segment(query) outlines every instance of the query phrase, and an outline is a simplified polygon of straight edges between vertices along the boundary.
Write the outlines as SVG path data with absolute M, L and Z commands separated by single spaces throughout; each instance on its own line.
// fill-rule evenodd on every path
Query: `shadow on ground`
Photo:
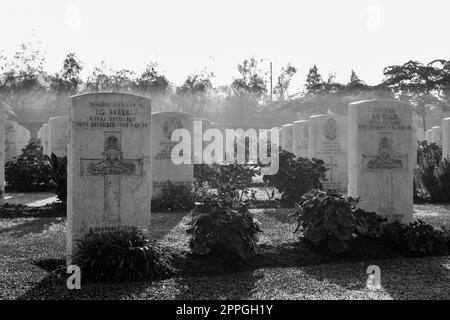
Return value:
M 162 239 L 168 234 L 176 227 L 177 227 L 185 216 L 190 214 L 186 212 L 152 212 L 151 221 L 151 226 L 156 226 L 151 228 L 151 238 L 156 241 Z
M 434 299 L 432 300 L 445 299 L 450 299 L 450 270 L 444 266 L 449 265 L 450 261 L 449 257 L 430 257 L 426 258 L 407 258 L 388 260 L 381 260 L 367 261 L 356 264 L 354 263 L 341 263 L 337 267 L 337 263 L 329 264 L 324 264 L 303 268 L 308 275 L 321 282 L 325 281 L 346 289 L 347 290 L 364 291 L 367 287 L 368 274 L 366 273 L 367 269 L 370 265 L 376 265 L 380 267 L 381 273 L 381 280 L 382 290 L 391 298 L 395 300 L 417 299 L 421 300 Z

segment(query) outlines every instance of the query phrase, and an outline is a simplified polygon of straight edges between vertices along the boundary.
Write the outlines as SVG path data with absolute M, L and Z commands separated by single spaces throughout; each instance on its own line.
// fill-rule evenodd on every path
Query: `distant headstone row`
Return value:
M 151 196 L 158 197 L 164 184 L 168 180 L 175 184 L 190 184 L 193 179 L 193 163 L 203 163 L 203 151 L 209 144 L 209 137 L 205 131 L 225 133 L 225 126 L 205 119 L 194 118 L 189 114 L 177 112 L 165 112 L 151 113 L 151 101 L 147 98 L 129 94 L 109 93 L 93 93 L 72 97 L 68 117 L 53 117 L 38 131 L 44 154 L 68 157 L 67 234 L 67 245 L 69 257 L 77 250 L 77 240 L 94 233 L 138 227 L 150 229 Z M 374 100 L 349 104 L 349 116 L 330 114 L 313 115 L 308 119 L 265 130 L 268 134 L 268 141 L 274 141 L 273 133 L 279 132 L 279 139 L 281 147 L 297 156 L 322 159 L 327 169 L 326 178 L 323 182 L 324 188 L 338 190 L 361 200 L 360 204 L 363 209 L 376 212 L 392 220 L 407 222 L 412 221 L 412 172 L 416 162 L 417 138 L 422 137 L 442 144 L 444 156 L 450 154 L 450 118 L 444 119 L 441 127 L 425 132 L 413 126 L 412 108 L 404 103 L 388 100 Z M 10 149 L 23 147 L 29 139 L 29 134 L 0 112 L 0 125 L 6 130 L 0 142 L 11 146 L 0 153 L 2 166 L 9 155 Z M 178 129 L 184 129 L 191 134 L 185 143 L 193 147 L 183 151 L 182 157 L 193 160 L 189 163 L 175 164 L 171 155 L 178 141 L 172 141 L 174 132 Z M 223 143 L 224 148 L 215 149 L 213 160 L 221 161 L 228 150 Z M 247 145 L 246 135 L 241 132 L 234 146 L 240 148 Z M 2 168 L 0 175 L 3 190 L 4 173 Z M 248 154 L 258 151 L 251 149 Z
M 421 133 L 425 139 L 424 132 L 413 126 L 412 108 L 404 103 L 388 100 L 375 100 L 349 104 L 349 116 L 330 114 L 323 114 L 311 116 L 308 120 L 297 121 L 292 124 L 293 128 L 292 133 L 289 129 L 290 125 L 282 126 L 280 132 L 280 145 L 288 151 L 292 151 L 297 156 L 322 159 L 327 169 L 326 176 L 322 183 L 325 189 L 337 190 L 353 197 L 361 199 L 361 207 L 366 210 L 376 212 L 391 220 L 407 222 L 412 221 L 413 206 L 412 183 L 413 169 L 415 165 L 417 153 L 417 139 Z M 434 128 L 436 139 L 439 131 Z M 446 128 L 450 126 L 447 120 Z M 446 137 L 450 139 L 448 132 Z

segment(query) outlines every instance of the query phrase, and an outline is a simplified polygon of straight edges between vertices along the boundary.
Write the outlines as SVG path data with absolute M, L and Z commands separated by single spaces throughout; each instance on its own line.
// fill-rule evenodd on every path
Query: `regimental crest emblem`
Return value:
M 119 139 L 116 135 L 112 134 L 106 137 L 104 146 L 104 150 L 102 154 L 103 159 L 102 159 L 97 162 L 90 163 L 87 169 L 88 173 L 95 175 L 107 175 L 111 174 L 118 175 L 130 175 L 136 173 L 136 166 L 133 162 L 125 161 L 123 158 L 123 153 L 122 153 Z
M 376 157 L 367 163 L 367 168 L 372 169 L 398 169 L 402 168 L 402 158 L 396 158 L 398 159 L 392 157 L 393 151 L 392 145 L 388 138 L 389 137 L 382 137 L 380 141 Z
M 171 140 L 172 134 L 174 130 L 182 128 L 182 123 L 180 119 L 175 117 L 171 117 L 166 120 L 162 128 L 164 136 L 168 139 Z
M 339 133 L 339 128 L 336 120 L 331 118 L 329 118 L 324 124 L 322 130 L 323 128 L 323 135 L 329 140 L 334 140 L 338 137 Z

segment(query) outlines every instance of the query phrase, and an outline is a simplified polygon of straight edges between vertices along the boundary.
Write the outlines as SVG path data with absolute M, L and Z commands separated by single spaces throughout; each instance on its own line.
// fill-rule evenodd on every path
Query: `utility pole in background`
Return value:
M 273 100 L 273 84 L 272 80 L 273 76 L 272 69 L 272 61 L 270 61 L 270 98 L 272 102 Z
M 273 101 L 273 68 L 272 61 L 269 59 L 265 58 L 261 58 L 260 61 L 262 61 L 264 60 L 269 62 L 270 64 L 270 101 Z

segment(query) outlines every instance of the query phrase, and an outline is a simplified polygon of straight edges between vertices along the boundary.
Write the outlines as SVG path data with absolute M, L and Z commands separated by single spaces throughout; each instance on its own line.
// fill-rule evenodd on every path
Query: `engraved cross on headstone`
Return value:
M 333 168 L 337 168 L 338 165 L 335 161 L 334 163 L 334 158 L 331 154 L 330 159 L 330 161 L 324 165 L 329 168 L 330 171 L 329 180 L 325 182 L 328 182 L 329 184 L 329 189 L 335 189 L 333 186 L 333 177 L 334 177 L 333 173 Z
M 143 176 L 143 159 L 123 159 L 121 147 L 121 132 L 105 132 L 105 138 L 104 151 L 100 154 L 104 157 L 100 159 L 81 159 L 81 175 L 92 176 L 103 176 L 104 182 L 104 217 L 105 221 L 118 223 L 120 220 L 120 197 L 121 177 L 125 175 L 130 176 L 130 175 L 139 176 Z
M 393 148 L 388 137 L 385 136 L 380 139 L 377 155 L 362 155 L 363 165 L 362 172 L 368 172 L 372 171 L 377 173 L 379 190 L 380 194 L 384 194 L 386 196 L 380 198 L 378 213 L 382 214 L 391 215 L 394 213 L 394 209 L 393 205 L 395 196 L 394 189 L 394 178 L 393 173 L 396 172 L 403 171 L 407 172 L 408 164 L 408 154 L 396 154 L 393 152 Z M 389 172 L 389 177 L 382 173 L 381 170 Z

